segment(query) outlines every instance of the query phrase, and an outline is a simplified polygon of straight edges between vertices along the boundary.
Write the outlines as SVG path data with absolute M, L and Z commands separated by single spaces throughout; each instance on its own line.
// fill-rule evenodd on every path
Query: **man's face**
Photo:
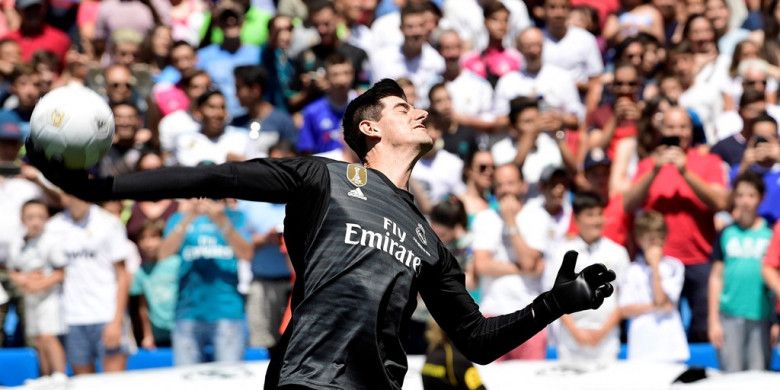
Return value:
M 132 95 L 131 73 L 124 68 L 111 68 L 106 75 L 106 92 L 110 102 L 118 102 L 130 99 Z
M 738 112 L 742 118 L 744 123 L 748 123 L 760 115 L 766 108 L 766 103 L 763 101 L 757 101 L 740 107 Z
M 593 242 L 602 236 L 604 221 L 603 208 L 599 207 L 593 207 L 580 211 L 575 217 L 576 222 L 580 232 L 580 236 L 587 242 Z
M 727 31 L 730 17 L 730 12 L 723 0 L 707 0 L 705 6 L 705 15 L 711 22 L 716 31 Z
M 469 179 L 473 181 L 480 190 L 486 190 L 491 188 L 493 184 L 493 179 L 495 170 L 494 161 L 490 152 L 488 151 L 477 151 L 475 154 L 469 167 Z
M 338 93 L 345 93 L 349 91 L 353 84 L 354 80 L 354 70 L 352 64 L 349 62 L 341 64 L 332 64 L 326 68 L 326 78 L 328 82 L 330 91 Z
M 390 96 L 382 99 L 383 108 L 381 113 L 381 117 L 374 127 L 381 133 L 382 141 L 393 146 L 419 146 L 422 153 L 428 152 L 432 146 L 433 142 L 426 129 L 422 123 L 428 114 L 425 110 L 415 108 L 399 97 L 394 96 Z
M 426 18 L 424 13 L 417 13 L 413 14 L 409 14 L 405 16 L 401 26 L 401 31 L 404 37 L 405 42 L 404 45 L 415 50 L 420 50 L 425 42 L 427 37 Z
M 122 65 L 129 66 L 135 63 L 139 52 L 139 45 L 135 43 L 127 42 L 118 43 L 113 46 L 113 63 Z
M 676 136 L 680 138 L 680 147 L 684 149 L 688 148 L 690 145 L 692 137 L 692 127 L 690 119 L 685 109 L 679 108 L 670 108 L 664 113 L 662 123 L 660 130 L 660 134 L 665 137 Z
M 261 97 L 261 93 L 258 86 L 254 86 L 245 84 L 237 79 L 235 83 L 236 89 L 236 96 L 238 99 L 239 103 L 242 107 L 249 108 L 258 102 Z
M 642 43 L 638 42 L 633 42 L 626 48 L 623 55 L 633 66 L 638 68 L 642 65 L 644 50 Z
M 496 168 L 494 176 L 495 188 L 495 193 L 497 198 L 500 199 L 506 196 L 511 195 L 515 196 L 519 199 L 525 195 L 526 187 L 521 177 L 519 168 L 512 164 L 506 164 Z
M 563 205 L 564 198 L 569 186 L 568 178 L 564 175 L 555 175 L 547 182 L 542 184 L 542 190 L 545 201 L 546 208 L 551 209 L 560 209 Z
M 546 0 L 544 4 L 545 20 L 549 28 L 559 29 L 565 27 L 571 8 L 568 0 Z
M 293 29 L 292 20 L 288 17 L 282 16 L 276 18 L 270 32 L 270 37 L 269 41 L 278 48 L 287 49 L 290 47 L 292 40 L 292 33 Z
M 116 105 L 113 109 L 115 124 L 115 139 L 127 142 L 133 141 L 135 137 L 136 133 L 140 126 L 140 119 L 137 113 L 133 107 L 126 105 Z
M 192 47 L 183 45 L 177 47 L 172 50 L 171 55 L 171 63 L 173 67 L 177 69 L 180 73 L 184 73 L 191 70 L 195 68 L 197 60 L 195 52 Z
M 233 10 L 229 10 L 227 11 L 223 11 L 219 17 L 217 22 L 222 29 L 225 39 L 239 39 L 243 23 L 243 15 L 239 15 Z
M 519 35 L 518 44 L 518 49 L 528 64 L 540 64 L 541 62 L 544 38 L 541 31 L 534 29 L 523 32 Z
M 23 26 L 26 26 L 30 28 L 42 28 L 44 24 L 45 18 L 46 8 L 41 4 L 35 4 L 37 5 L 32 5 L 23 9 L 19 10 Z
M 524 110 L 518 115 L 514 124 L 514 128 L 517 129 L 520 134 L 530 133 L 536 130 L 539 117 L 540 113 L 538 109 L 532 107 Z
M 199 109 L 200 114 L 203 126 L 205 130 L 210 131 L 221 130 L 224 126 L 227 115 L 224 96 L 218 95 L 212 95 Z
M 488 34 L 491 39 L 500 40 L 507 34 L 508 28 L 509 13 L 505 11 L 501 10 L 502 11 L 495 12 L 491 15 L 485 20 L 485 24 Z
M 597 193 L 605 199 L 608 194 L 608 188 L 610 171 L 610 167 L 605 164 L 600 164 L 585 171 L 585 175 L 588 182 L 591 186 L 591 190 Z
M 752 89 L 762 93 L 766 93 L 767 79 L 767 74 L 759 69 L 752 68 L 748 70 L 742 80 L 743 90 Z
M 41 82 L 39 74 L 32 74 L 30 75 L 24 75 L 17 78 L 12 85 L 12 93 L 19 98 L 19 106 L 22 108 L 32 108 L 37 102 L 41 94 Z
M 191 80 L 187 88 L 186 93 L 190 99 L 194 99 L 204 94 L 208 90 L 210 83 L 210 79 L 208 75 L 203 74 L 195 77 Z
M 437 112 L 445 116 L 450 116 L 452 113 L 452 102 L 449 94 L 445 88 L 437 88 L 431 95 L 431 100 L 430 105 L 432 110 Z
M 439 39 L 439 53 L 447 63 L 457 63 L 459 60 L 463 52 L 463 47 L 462 42 L 457 33 L 453 32 L 442 33 Z
M 688 37 L 688 38 L 695 53 L 704 53 L 711 49 L 714 44 L 715 35 L 711 25 L 706 18 L 698 17 L 691 22 Z
M 639 87 L 639 79 L 638 74 L 635 68 L 623 66 L 619 68 L 615 71 L 614 79 L 612 83 L 613 94 L 614 94 L 618 97 L 628 97 L 632 99 L 635 99 L 637 95 Z
M 687 53 L 678 53 L 673 55 L 672 55 L 670 59 L 675 73 L 679 78 L 687 80 L 692 80 L 694 75 L 695 63 L 693 54 Z
M 310 16 L 312 26 L 316 29 L 320 37 L 322 43 L 326 45 L 333 45 L 336 41 L 336 35 L 337 21 L 336 15 L 331 8 L 325 8 Z
M 0 62 L 5 62 L 12 65 L 16 65 L 21 63 L 21 49 L 19 45 L 14 41 L 8 41 L 0 45 Z M 4 69 L 0 69 L 0 71 L 4 71 Z

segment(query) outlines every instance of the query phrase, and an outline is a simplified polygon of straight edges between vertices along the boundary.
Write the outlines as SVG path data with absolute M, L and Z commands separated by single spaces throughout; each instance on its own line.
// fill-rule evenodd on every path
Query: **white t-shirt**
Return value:
M 707 143 L 711 145 L 718 141 L 715 128 L 715 122 L 718 115 L 723 112 L 723 100 L 719 90 L 724 73 L 720 71 L 725 65 L 726 60 L 722 55 L 714 62 L 704 66 L 695 77 L 693 85 L 682 93 L 679 99 L 679 103 L 686 108 L 691 109 L 697 114 L 702 123 L 707 139 Z
M 528 200 L 516 217 L 516 223 L 520 232 L 528 245 L 535 250 L 542 252 L 545 260 L 549 260 L 554 253 L 557 246 L 565 237 L 571 222 L 572 212 L 571 203 L 565 195 L 562 209 L 557 215 L 550 215 L 543 206 L 545 201 L 542 195 Z
M 428 107 L 428 92 L 433 85 L 440 80 L 445 67 L 444 60 L 434 48 L 425 42 L 422 48 L 421 55 L 411 59 L 404 57 L 400 45 L 388 46 L 378 50 L 371 58 L 371 66 L 373 73 L 373 83 L 385 78 L 396 79 L 403 77 L 409 78 L 416 87 L 417 101 L 416 107 Z
M 50 275 L 55 269 L 64 268 L 67 264 L 60 246 L 61 242 L 51 234 L 47 234 L 45 229 L 41 236 L 30 239 L 26 241 L 20 238 L 12 251 L 11 259 L 7 268 L 20 272 L 29 272 L 38 271 L 45 275 Z M 53 295 L 62 295 L 62 285 L 58 284 L 47 290 L 39 293 L 25 294 L 25 301 L 33 305 L 48 299 Z
M 585 109 L 581 101 L 574 81 L 569 72 L 555 65 L 544 65 L 537 74 L 531 74 L 524 70 L 509 73 L 501 77 L 495 87 L 494 111 L 495 115 L 508 115 L 510 110 L 509 101 L 517 96 L 543 97 L 545 103 L 549 108 L 576 115 L 580 121 L 584 120 L 585 114 Z
M 25 179 L 19 178 L 6 178 L 0 177 L 0 215 L 3 215 L 0 219 L 0 264 L 6 263 L 13 247 L 25 232 L 21 221 L 21 209 L 24 203 L 32 199 L 43 197 L 43 191 L 35 184 Z
M 603 73 L 604 67 L 598 45 L 594 36 L 589 32 L 578 27 L 569 26 L 565 36 L 557 42 L 545 29 L 544 33 L 545 37 L 543 49 L 543 63 L 546 65 L 552 64 L 571 72 L 573 79 L 577 82 L 584 82 L 591 78 L 599 75 Z
M 373 38 L 374 46 L 371 51 L 366 50 L 367 53 L 386 47 L 399 47 L 403 42 L 404 38 L 400 28 L 401 24 L 401 17 L 400 12 L 390 12 L 376 19 L 371 25 L 371 31 Z
M 182 134 L 197 133 L 201 127 L 200 123 L 196 121 L 190 113 L 184 110 L 178 110 L 167 115 L 162 118 L 158 127 L 160 144 L 163 151 L 173 151 L 176 146 L 176 140 L 178 136 Z
M 716 135 L 716 142 L 729 137 L 741 131 L 743 127 L 743 121 L 737 111 L 726 111 L 717 116 L 715 123 Z M 766 109 L 768 115 L 769 115 L 777 121 L 780 120 L 780 106 L 776 105 L 767 104 Z
M 541 291 L 541 278 L 524 275 L 506 275 L 501 277 L 479 276 L 481 294 L 480 309 L 483 314 L 493 316 L 507 314 L 523 308 L 529 304 Z M 516 254 L 512 246 L 511 237 L 504 232 L 504 224 L 500 216 L 493 209 L 486 209 L 476 214 L 472 224 L 473 237 L 472 250 L 482 250 L 491 252 L 494 261 L 509 263 L 517 261 Z
M 65 271 L 64 292 L 65 316 L 67 325 L 81 325 L 105 323 L 113 319 L 115 314 L 117 286 L 114 264 L 123 261 L 127 258 L 126 232 L 123 224 L 118 218 L 97 206 L 92 204 L 87 215 L 81 221 L 74 221 L 66 211 L 55 215 L 47 225 L 45 234 L 49 234 L 61 243 L 60 249 L 67 263 Z
M 419 182 L 432 201 L 437 202 L 442 199 L 448 194 L 460 195 L 465 192 L 465 185 L 462 180 L 463 161 L 455 155 L 442 149 L 438 151 L 432 159 L 421 158 L 412 171 L 411 177 Z
M 484 120 L 492 120 L 496 117 L 493 112 L 493 89 L 489 82 L 473 73 L 464 69 L 457 78 L 446 84 L 446 88 L 452 100 L 453 111 L 465 116 L 478 117 Z
M 367 53 L 375 49 L 375 45 L 373 33 L 371 29 L 364 25 L 357 25 L 350 28 L 350 33 L 346 40 L 346 42 L 363 50 Z
M 628 254 L 624 247 L 604 237 L 589 246 L 578 236 L 562 243 L 553 257 L 546 265 L 543 280 L 543 290 L 551 289 L 561 265 L 564 254 L 569 250 L 576 250 L 579 254 L 575 268 L 575 273 L 580 272 L 586 267 L 596 263 L 602 263 L 609 269 L 615 272 L 617 280 L 611 284 L 615 289 L 613 295 L 605 299 L 602 305 L 597 310 L 584 310 L 570 315 L 578 328 L 593 330 L 599 329 L 618 307 L 618 299 L 622 293 L 621 286 L 630 262 Z M 620 345 L 619 334 L 619 327 L 615 327 L 596 346 L 585 346 L 579 345 L 571 334 L 562 324 L 556 328 L 558 355 L 560 360 L 578 360 L 611 361 L 617 360 Z
M 224 163 L 228 154 L 230 153 L 243 156 L 249 143 L 249 139 L 248 134 L 245 130 L 229 126 L 227 126 L 219 137 L 213 139 L 206 136 L 200 132 L 182 134 L 177 137 L 176 146 L 174 153 L 175 158 L 179 165 L 186 166 L 195 166 L 199 163 L 205 161 L 210 161 L 217 164 Z
M 455 29 L 463 40 L 467 43 L 469 48 L 480 51 L 487 47 L 488 35 L 484 23 L 483 8 L 479 4 L 478 0 L 445 0 L 442 9 L 443 15 L 442 24 Z M 509 10 L 508 30 L 503 40 L 504 47 L 514 47 L 517 34 L 532 25 L 525 2 L 518 0 L 500 0 Z
M 684 281 L 684 265 L 676 258 L 665 256 L 658 265 L 662 289 L 676 309 L 663 312 L 658 311 L 644 314 L 631 318 L 628 331 L 628 359 L 639 359 L 668 362 L 679 362 L 687 360 L 689 356 L 687 340 L 680 315 L 676 308 Z M 641 253 L 636 260 L 628 266 L 618 298 L 619 306 L 642 304 L 649 304 L 653 303 L 652 272 Z
M 551 165 L 556 166 L 562 166 L 563 162 L 559 148 L 556 142 L 547 133 L 540 133 L 537 138 L 535 143 L 535 147 L 526 157 L 522 169 L 524 180 L 529 186 L 528 193 L 528 197 L 534 197 L 540 193 L 539 186 L 539 178 L 543 169 L 547 166 Z M 516 154 L 516 142 L 507 137 L 493 144 L 491 151 L 493 157 L 494 163 L 498 166 L 512 162 Z

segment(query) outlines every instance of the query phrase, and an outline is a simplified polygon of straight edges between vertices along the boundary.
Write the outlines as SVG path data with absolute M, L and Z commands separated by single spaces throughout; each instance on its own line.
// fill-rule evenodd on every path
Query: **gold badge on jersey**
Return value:
M 61 127 L 62 124 L 64 119 L 64 113 L 58 110 L 54 110 L 51 114 L 51 122 L 52 126 L 57 127 Z
M 367 184 L 367 169 L 361 165 L 355 164 L 349 164 L 347 167 L 346 177 L 351 183 L 357 187 L 361 187 Z

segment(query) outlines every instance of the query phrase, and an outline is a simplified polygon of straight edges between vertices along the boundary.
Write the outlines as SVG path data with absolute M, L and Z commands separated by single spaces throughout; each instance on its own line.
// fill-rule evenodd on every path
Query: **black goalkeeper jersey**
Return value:
M 284 159 L 262 159 L 197 168 L 169 168 L 68 185 L 67 190 L 88 199 L 148 199 L 201 197 L 224 198 L 228 197 L 287 204 L 284 235 L 297 277 L 293 288 L 291 321 L 280 343 L 280 353 L 270 363 L 265 383 L 266 390 L 291 385 L 322 389 L 400 389 L 407 369 L 406 359 L 400 338 L 415 306 L 418 290 L 435 319 L 464 354 L 473 361 L 484 364 L 496 359 L 544 328 L 552 319 L 535 317 L 530 306 L 513 314 L 485 319 L 464 287 L 464 277 L 455 259 L 440 242 L 416 207 L 410 193 L 397 187 L 380 172 L 359 165 L 312 157 Z

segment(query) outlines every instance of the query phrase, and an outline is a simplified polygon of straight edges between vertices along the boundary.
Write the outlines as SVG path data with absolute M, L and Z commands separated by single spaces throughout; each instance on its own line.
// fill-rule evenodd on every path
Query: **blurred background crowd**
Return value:
M 724 370 L 766 369 L 777 337 L 775 295 L 780 294 L 780 227 L 772 229 L 780 214 L 780 158 L 778 84 L 780 77 L 780 1 L 776 0 L 118 0 L 3 0 L 0 16 L 0 279 L 0 344 L 5 347 L 28 345 L 37 348 L 42 374 L 64 373 L 66 359 L 76 373 L 92 372 L 97 359 L 106 371 L 121 370 L 132 351 L 172 346 L 176 364 L 240 360 L 245 346 L 273 348 L 284 325 L 292 277 L 282 238 L 285 206 L 230 200 L 172 200 L 89 204 L 62 193 L 23 160 L 23 142 L 36 101 L 50 89 L 69 84 L 85 85 L 105 97 L 115 116 L 116 132 L 111 150 L 94 170 L 96 175 L 118 175 L 170 166 L 198 166 L 256 158 L 313 155 L 354 162 L 356 158 L 342 140 L 339 122 L 349 101 L 381 78 L 397 79 L 411 104 L 429 111 L 425 125 L 435 144 L 414 168 L 410 190 L 438 234 L 459 258 L 468 286 L 486 316 L 496 316 L 520 309 L 552 284 L 565 249 L 579 250 L 578 270 L 597 261 L 617 271 L 616 292 L 599 310 L 567 316 L 504 358 L 543 359 L 551 345 L 561 360 L 615 361 L 621 344 L 627 344 L 629 359 L 685 362 L 689 343 L 712 342 Z M 407 353 L 433 353 L 449 343 L 431 327 L 422 304 L 410 324 Z

